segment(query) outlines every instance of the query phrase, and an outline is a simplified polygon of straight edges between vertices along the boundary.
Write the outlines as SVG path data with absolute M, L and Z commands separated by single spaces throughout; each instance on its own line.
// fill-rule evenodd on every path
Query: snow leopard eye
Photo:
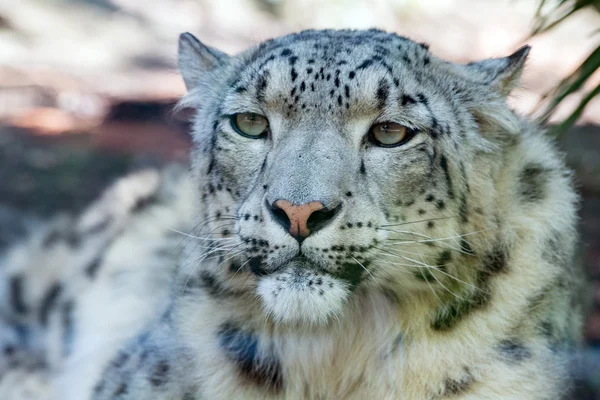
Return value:
M 393 147 L 401 145 L 405 143 L 413 137 L 416 132 L 412 129 L 393 122 L 384 122 L 372 126 L 369 133 L 369 136 L 372 142 L 382 147 Z
M 269 127 L 268 120 L 263 116 L 253 113 L 239 113 L 231 116 L 231 125 L 234 130 L 242 136 L 255 139 L 266 137 Z

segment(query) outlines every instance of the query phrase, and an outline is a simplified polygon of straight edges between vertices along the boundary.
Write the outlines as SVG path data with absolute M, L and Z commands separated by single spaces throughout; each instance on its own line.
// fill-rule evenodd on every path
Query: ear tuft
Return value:
M 521 75 L 523 71 L 527 57 L 531 49 L 527 44 L 509 56 L 503 58 L 489 59 L 477 62 L 466 64 L 467 74 L 479 77 L 483 82 L 491 87 L 502 95 L 507 96 L 515 87 L 519 86 Z
M 181 34 L 179 38 L 178 66 L 188 91 L 197 86 L 202 75 L 207 72 L 226 64 L 229 58 L 227 54 L 213 48 L 207 46 L 200 42 L 196 37 L 191 34 L 186 32 Z

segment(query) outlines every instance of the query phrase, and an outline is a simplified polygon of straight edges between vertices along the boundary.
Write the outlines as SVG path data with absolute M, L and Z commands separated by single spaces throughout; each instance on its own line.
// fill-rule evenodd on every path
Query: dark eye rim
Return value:
M 244 112 L 242 113 L 236 113 L 229 116 L 229 121 L 232 128 L 235 132 L 244 137 L 252 139 L 263 139 L 268 136 L 269 128 L 269 122 L 267 118 L 261 114 L 249 112 Z M 253 114 L 259 116 L 263 118 L 267 121 L 267 127 L 264 132 L 257 136 L 249 135 L 243 132 L 237 125 L 236 121 L 236 117 L 241 114 Z
M 399 124 L 395 122 L 389 121 L 383 121 L 385 122 L 380 122 L 372 125 L 369 129 L 368 136 L 369 141 L 379 147 L 386 148 L 392 148 L 401 146 L 405 144 L 411 140 L 419 131 L 416 129 L 411 128 L 405 125 Z M 385 144 L 378 141 L 374 136 L 373 131 L 375 127 L 386 123 L 395 124 L 403 126 L 407 130 L 407 134 L 405 138 L 401 141 L 397 143 L 393 144 Z

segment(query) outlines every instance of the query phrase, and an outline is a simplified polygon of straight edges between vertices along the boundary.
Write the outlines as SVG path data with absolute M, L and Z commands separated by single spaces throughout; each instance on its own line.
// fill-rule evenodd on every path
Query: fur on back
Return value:
M 0 364 L 0 398 L 28 398 L 23 391 L 38 390 L 40 398 L 81 399 L 468 399 L 559 399 L 570 390 L 569 368 L 581 333 L 579 305 L 575 302 L 579 277 L 573 260 L 577 198 L 562 158 L 538 126 L 510 111 L 504 100 L 518 83 L 529 50 L 528 46 L 507 57 L 460 65 L 436 58 L 425 45 L 383 31 L 304 31 L 272 40 L 232 57 L 205 45 L 187 33 L 180 38 L 179 63 L 188 92 L 181 104 L 195 109 L 191 174 L 172 168 L 162 171 L 147 171 L 124 178 L 80 216 L 59 219 L 3 253 L 0 286 L 3 345 L 7 348 Z M 295 238 L 290 221 L 275 204 L 282 199 L 294 205 L 318 203 L 324 208 L 307 219 L 311 234 Z M 388 147 L 374 139 L 373 126 L 390 123 L 406 128 L 409 138 Z M 240 132 L 235 116 L 249 112 L 268 121 L 268 131 L 256 138 Z

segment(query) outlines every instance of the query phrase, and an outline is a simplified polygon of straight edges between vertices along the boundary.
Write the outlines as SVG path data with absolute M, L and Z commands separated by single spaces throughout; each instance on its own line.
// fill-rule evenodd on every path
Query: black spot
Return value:
M 489 302 L 490 296 L 487 289 L 475 288 L 468 297 L 464 297 L 461 299 L 456 299 L 451 303 L 441 308 L 438 312 L 432 324 L 432 329 L 439 331 L 446 331 L 455 327 L 462 319 L 473 311 L 481 308 Z
M 376 97 L 378 101 L 378 103 L 377 107 L 380 109 L 384 108 L 387 102 L 388 97 L 390 92 L 389 83 L 384 79 L 380 79 L 378 86 L 377 92 L 376 93 Z
M 103 231 L 109 226 L 111 222 L 111 219 L 112 218 L 108 217 L 96 224 L 90 227 L 83 232 L 83 235 L 92 235 L 97 234 Z
M 472 387 L 475 382 L 473 375 L 465 367 L 465 376 L 458 380 L 448 378 L 444 382 L 442 391 L 440 395 L 442 397 L 452 397 L 464 394 Z
M 429 45 L 426 43 L 418 43 L 419 46 L 423 49 L 427 51 L 429 49 Z
M 433 202 L 435 200 L 435 196 L 432 194 L 428 194 L 425 199 L 425 201 L 429 202 Z
M 418 102 L 419 102 L 425 105 L 426 106 L 429 104 L 428 100 L 424 94 L 421 93 L 417 95 Z
M 210 174 L 213 170 L 215 165 L 215 161 L 213 157 L 211 157 L 209 165 L 207 170 L 207 174 Z
M 340 95 L 338 95 L 337 101 L 339 106 L 343 105 L 342 104 L 342 96 Z
M 441 155 L 440 160 L 440 165 L 443 171 L 445 176 L 448 189 L 448 195 L 451 199 L 454 198 L 454 193 L 452 183 L 452 179 L 450 174 L 446 157 L 443 155 Z
M 85 267 L 84 271 L 87 276 L 91 279 L 95 278 L 99 269 L 102 264 L 103 260 L 103 252 L 100 252 L 102 253 L 98 255 Z
M 265 97 L 265 93 L 268 83 L 268 73 L 262 73 L 258 78 L 256 86 L 257 86 L 256 93 L 256 98 L 260 101 L 264 101 Z
M 507 264 L 507 257 L 505 251 L 499 248 L 496 248 L 490 253 L 485 256 L 483 263 L 483 272 L 488 276 L 494 275 L 506 271 L 508 267 Z
M 430 57 L 426 56 L 423 59 L 423 63 L 424 65 L 428 65 L 430 62 Z
M 285 48 L 285 50 L 284 48 L 280 54 L 281 56 L 286 57 L 292 54 L 292 52 L 289 48 Z
M 128 386 L 127 382 L 122 382 L 115 390 L 113 394 L 113 396 L 119 396 L 127 394 L 128 390 Z
M 168 374 L 170 369 L 169 363 L 165 360 L 161 360 L 154 366 L 152 370 L 148 379 L 152 385 L 152 386 L 157 387 L 163 386 L 164 384 L 168 382 L 168 378 L 169 378 Z
M 519 194 L 522 200 L 526 202 L 536 202 L 542 200 L 545 194 L 545 188 L 548 181 L 548 172 L 550 171 L 539 164 L 532 163 L 527 165 L 519 175 Z
M 237 93 L 242 93 L 247 91 L 246 87 L 240 86 L 235 89 L 236 94 Z
M 180 400 L 196 400 L 196 398 L 193 392 L 189 391 L 184 394 L 182 399 Z
M 475 285 L 462 295 L 462 299 L 456 299 L 449 305 L 441 308 L 436 316 L 432 325 L 433 329 L 442 331 L 451 329 L 467 315 L 473 311 L 481 308 L 489 303 L 491 296 L 490 280 L 493 276 L 507 270 L 507 265 L 506 261 L 507 255 L 502 249 L 498 248 L 491 253 L 485 256 L 480 270 L 478 272 Z M 461 241 L 461 248 L 467 253 L 472 255 L 473 251 L 466 241 Z
M 303 80 L 300 86 L 300 91 L 303 92 L 306 90 L 306 85 L 304 81 Z
M 373 63 L 373 60 L 369 59 L 368 59 L 364 61 L 357 67 L 357 70 L 359 70 L 367 68 Z
M 409 95 L 404 94 L 401 98 L 401 105 L 404 106 L 408 105 L 409 104 L 415 104 L 416 102 L 416 100 L 412 97 Z
M 350 285 L 349 289 L 352 290 L 358 286 L 361 281 L 361 277 L 364 270 L 363 266 L 367 268 L 368 264 L 364 262 L 362 266 L 355 262 L 353 263 L 344 263 L 341 269 L 337 272 L 336 276 L 340 279 L 347 281 Z
M 61 308 L 61 321 L 63 337 L 63 355 L 65 356 L 69 355 L 71 351 L 74 338 L 74 323 L 73 319 L 74 307 L 74 302 L 71 300 L 64 302 Z
M 432 228 L 433 228 L 435 224 L 434 223 L 433 221 L 428 221 L 427 224 L 427 228 L 431 229 Z
M 420 267 L 422 268 L 419 268 L 413 273 L 416 278 L 422 281 L 432 283 L 438 282 L 437 281 L 432 272 L 430 268 L 424 267 Z
M 257 336 L 251 332 L 246 331 L 230 322 L 225 322 L 220 328 L 217 334 L 221 348 L 223 349 L 226 355 L 238 368 L 240 375 L 252 383 L 278 392 L 282 390 L 283 386 L 283 378 L 280 364 L 272 351 L 268 352 L 259 352 L 259 342 Z
M 24 277 L 21 275 L 17 275 L 10 278 L 10 284 L 9 282 L 10 290 L 10 302 L 13 309 L 17 314 L 24 314 L 28 313 L 29 309 L 24 299 L 24 287 L 23 289 Z
M 452 259 L 452 255 L 450 251 L 449 250 L 445 250 L 440 253 L 440 254 L 436 262 L 436 265 L 441 268 L 439 269 L 444 269 L 446 268 L 448 263 L 450 263 Z
M 351 80 L 354 79 L 355 75 L 355 72 L 354 71 L 350 71 L 348 77 L 349 75 L 349 79 Z
M 258 66 L 257 70 L 262 70 L 265 66 L 276 58 L 275 55 L 271 55 L 266 59 Z
M 467 223 L 469 218 L 468 206 L 467 201 L 467 197 L 465 193 L 463 193 L 461 197 L 459 208 L 459 213 L 460 219 L 462 223 Z
M 351 191 L 347 191 L 349 192 L 346 192 L 346 196 L 348 197 L 352 197 L 352 195 L 353 195 Z
M 126 351 L 121 351 L 118 355 L 116 359 L 114 359 L 111 363 L 113 367 L 117 369 L 121 369 L 127 362 L 131 357 L 130 353 Z
M 469 255 L 474 255 L 474 252 L 469 244 L 466 239 L 462 238 L 461 237 L 460 244 L 461 252 L 466 253 Z
M 40 322 L 43 326 L 47 326 L 49 314 L 52 309 L 56 304 L 59 297 L 63 289 L 62 285 L 59 283 L 54 283 L 46 293 L 43 298 L 40 307 Z
M 293 56 L 289 58 L 289 64 L 293 66 L 297 62 L 298 58 L 297 56 Z
M 16 347 L 10 344 L 7 344 L 2 348 L 2 352 L 5 356 L 9 357 L 13 355 L 17 351 Z
M 364 160 L 365 159 L 361 159 L 360 172 L 360 173 L 364 175 L 366 174 L 366 170 Z
M 157 201 L 157 196 L 152 195 L 141 198 L 139 198 L 132 207 L 131 210 L 132 213 L 138 213 L 142 211 L 146 208 L 153 204 Z M 73 234 L 68 236 L 72 246 L 75 247 L 79 244 L 80 239 Z
M 259 276 L 263 276 L 267 274 L 263 267 L 263 260 L 259 257 L 254 257 L 249 260 L 248 264 L 250 268 L 250 269 L 255 275 Z
M 539 325 L 539 330 L 541 333 L 545 338 L 553 340 L 555 337 L 556 328 L 554 326 L 551 321 L 542 321 Z
M 441 210 L 445 208 L 445 202 L 442 200 L 437 200 L 436 202 L 436 206 L 438 210 Z
M 94 387 L 93 390 L 93 392 L 95 396 L 99 396 L 104 390 L 106 385 L 106 381 L 104 379 L 100 379 Z
M 43 242 L 42 245 L 44 248 L 48 248 L 60 240 L 61 240 L 62 236 L 60 232 L 55 231 L 51 231 L 46 237 Z
M 516 338 L 504 339 L 506 340 L 501 341 L 496 350 L 500 353 L 502 360 L 510 364 L 518 363 L 531 358 L 532 354 L 531 350 L 525 346 L 523 342 Z
M 307 74 L 311 74 L 313 72 L 313 68 L 312 67 L 308 67 L 306 70 L 306 71 Z
M 335 86 L 338 87 L 340 86 L 340 80 L 338 76 L 336 76 L 334 82 Z
M 350 89 L 348 85 L 345 85 L 344 90 L 345 88 L 345 94 L 346 98 L 349 98 L 350 96 Z

